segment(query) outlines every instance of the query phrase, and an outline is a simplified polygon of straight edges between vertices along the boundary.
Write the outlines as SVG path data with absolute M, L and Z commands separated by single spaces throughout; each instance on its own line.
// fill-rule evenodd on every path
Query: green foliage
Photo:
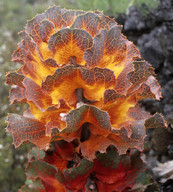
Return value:
M 61 7 L 64 7 L 68 9 L 81 9 L 86 11 L 89 10 L 103 10 L 104 14 L 107 15 L 112 16 L 116 16 L 118 12 L 126 12 L 129 7 L 134 5 L 137 6 L 141 6 L 141 4 L 145 2 L 151 9 L 157 5 L 157 2 L 149 0 L 120 0 L 86 0 L 52 0 L 51 2 L 57 5 L 61 5 Z

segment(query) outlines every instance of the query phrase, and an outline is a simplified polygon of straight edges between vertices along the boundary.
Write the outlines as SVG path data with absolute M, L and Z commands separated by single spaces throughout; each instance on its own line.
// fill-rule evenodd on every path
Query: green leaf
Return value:
M 55 178 L 56 174 L 59 171 L 53 166 L 48 164 L 48 163 L 41 161 L 31 161 L 33 162 L 29 162 L 27 167 L 26 174 L 28 178 L 34 178 L 38 177 L 42 179 L 43 180 L 48 181 L 50 178 L 50 181 Z
M 111 129 L 110 118 L 107 112 L 102 111 L 97 108 L 93 106 L 88 105 L 84 105 L 74 110 L 70 111 L 66 118 L 67 125 L 63 132 L 65 132 L 70 133 L 79 129 L 83 123 L 87 122 L 92 124 L 96 124 L 96 126 L 98 126 L 104 129 L 110 130 Z
M 148 128 L 166 128 L 167 126 L 167 125 L 164 119 L 161 114 L 157 113 L 156 112 L 153 116 L 145 121 L 145 127 Z
M 45 188 L 42 183 L 40 179 L 38 178 L 34 180 L 29 184 L 24 185 L 19 191 L 20 192 L 45 192 Z
M 32 161 L 39 160 L 43 159 L 45 157 L 45 153 L 44 150 L 40 150 L 36 147 L 31 148 L 33 149 L 28 153 L 28 161 Z
M 65 192 L 65 191 L 64 187 L 60 184 L 56 178 L 56 174 L 58 173 L 58 169 L 55 167 L 45 162 L 41 161 L 31 161 L 33 162 L 29 162 L 26 171 L 26 175 L 28 179 L 32 179 L 37 178 L 41 179 L 41 180 L 43 184 L 46 189 L 46 191 L 56 192 L 57 191 L 61 192 Z
M 121 155 L 120 157 L 116 149 L 114 148 L 116 147 L 110 146 L 108 150 L 107 149 L 106 153 L 99 153 L 96 155 L 97 159 L 102 165 L 106 167 L 110 167 L 112 169 L 116 169 L 114 168 L 118 167 L 119 164 L 124 162 L 129 163 L 130 163 L 130 159 L 129 156 L 125 155 Z
M 92 171 L 93 166 L 93 162 L 88 161 L 87 159 L 83 159 L 78 166 L 77 166 L 73 168 L 64 170 L 64 176 L 63 174 L 59 172 L 57 175 L 57 178 L 59 182 L 64 183 L 62 184 L 66 186 L 65 187 L 71 191 L 85 191 L 85 185 L 88 177 Z

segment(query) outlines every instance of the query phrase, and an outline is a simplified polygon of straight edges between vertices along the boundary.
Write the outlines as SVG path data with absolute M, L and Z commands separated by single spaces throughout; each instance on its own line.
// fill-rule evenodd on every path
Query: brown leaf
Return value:
M 17 86 L 13 86 L 10 91 L 9 93 L 10 103 L 11 104 L 15 103 L 16 102 L 25 102 L 26 101 L 25 94 L 25 89 Z
M 6 76 L 6 82 L 7 84 L 16 85 L 20 87 L 24 87 L 22 83 L 25 77 L 23 75 L 19 74 L 16 72 L 8 72 Z
M 43 20 L 40 25 L 39 32 L 39 34 L 43 42 L 48 42 L 49 39 L 52 34 L 56 31 L 55 28 L 54 24 L 50 21 L 48 20 Z
M 39 120 L 24 117 L 20 115 L 10 114 L 7 120 L 8 124 L 7 128 L 7 132 L 11 132 L 13 135 L 13 140 L 15 147 L 18 147 L 23 141 L 27 141 L 28 140 L 35 144 L 39 147 L 44 149 L 49 142 L 50 138 L 45 136 L 45 133 L 46 129 L 44 125 L 38 121 Z
M 52 101 L 51 97 L 48 97 L 50 96 L 44 94 L 39 85 L 37 84 L 32 80 L 28 78 L 25 78 L 24 82 L 23 83 L 23 84 L 25 88 L 25 93 L 27 101 L 32 102 L 39 108 L 41 109 L 45 109 L 45 110 L 52 105 Z
M 146 128 L 163 128 L 167 127 L 167 125 L 163 117 L 161 117 L 163 116 L 157 113 L 155 113 L 152 117 L 146 120 L 145 125 Z
M 71 29 L 68 28 L 60 30 L 51 36 L 49 40 L 48 45 L 49 49 L 54 53 L 54 58 L 56 58 L 56 61 L 61 64 L 66 64 L 70 62 L 70 58 L 73 57 L 75 57 L 76 61 L 77 64 L 84 65 L 85 63 L 83 56 L 85 50 L 92 46 L 93 42 L 92 38 L 89 33 L 81 29 Z M 63 56 L 66 55 L 65 57 Z

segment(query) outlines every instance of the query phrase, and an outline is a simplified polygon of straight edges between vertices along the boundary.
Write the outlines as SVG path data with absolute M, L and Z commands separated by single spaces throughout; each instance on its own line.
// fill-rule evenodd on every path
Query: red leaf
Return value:
M 47 152 L 45 157 L 44 160 L 45 161 L 50 164 L 56 166 L 58 170 L 63 171 L 63 169 L 67 169 L 68 160 L 69 162 L 75 158 L 75 154 L 73 146 L 71 143 L 67 143 L 66 141 L 62 140 L 60 141 L 58 141 L 51 143 L 51 145 L 53 149 L 53 151 L 50 151 L 50 155 L 49 152 Z
M 77 167 L 76 165 L 76 167 L 64 170 L 64 174 L 63 175 L 59 173 L 58 175 L 57 173 L 57 178 L 64 186 L 65 184 L 66 189 L 70 191 L 77 192 L 85 191 L 86 189 L 85 185 L 88 177 L 92 171 L 93 166 L 93 162 L 91 162 L 85 159 L 83 159 Z
M 55 192 L 59 191 L 60 192 L 64 192 L 66 191 L 62 185 L 60 184 L 56 178 L 56 173 L 57 175 L 58 171 L 54 166 L 48 164 L 48 163 L 41 161 L 31 161 L 33 162 L 29 162 L 26 170 L 26 174 L 28 179 L 39 178 L 42 182 L 46 190 L 44 191 L 49 192 Z
M 121 155 L 120 157 L 114 148 L 110 148 L 105 154 L 99 154 L 98 153 L 97 158 L 94 162 L 94 168 L 93 170 L 97 179 L 98 179 L 96 183 L 97 183 L 98 190 L 99 192 L 112 191 L 123 191 L 132 187 L 136 181 L 137 179 L 138 174 L 139 174 L 144 171 L 144 167 L 145 167 L 142 160 L 141 160 L 138 152 L 135 153 L 130 156 L 126 155 Z

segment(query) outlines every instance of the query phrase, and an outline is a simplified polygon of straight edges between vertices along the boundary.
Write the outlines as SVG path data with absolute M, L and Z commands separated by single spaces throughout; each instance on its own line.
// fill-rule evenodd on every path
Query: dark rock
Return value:
M 163 102 L 166 104 L 169 103 L 169 104 L 173 104 L 173 79 L 169 81 L 162 87 Z
M 143 108 L 153 114 L 157 112 L 162 114 L 168 122 L 168 128 L 166 129 L 164 128 L 156 129 L 153 131 L 149 131 L 148 138 L 153 152 L 152 156 L 150 153 L 146 153 L 147 166 L 149 171 L 152 178 L 155 179 L 151 173 L 154 165 L 153 166 L 152 162 L 165 162 L 168 160 L 173 158 L 173 96 L 173 0 L 158 0 L 158 6 L 152 10 L 143 3 L 142 8 L 130 7 L 128 15 L 123 14 L 119 14 L 116 20 L 119 24 L 124 25 L 122 32 L 126 35 L 128 39 L 134 42 L 139 49 L 143 58 L 149 62 L 155 69 L 158 81 L 162 88 L 162 92 L 163 98 L 159 101 L 151 99 L 147 99 L 141 102 Z M 163 192 L 173 192 L 173 180 L 167 180 L 164 184 L 160 183 L 160 190 Z M 170 119 L 172 123 L 169 123 Z M 143 11 L 145 11 L 145 15 Z
M 124 24 L 124 30 L 127 31 L 140 31 L 146 28 L 145 21 L 144 17 L 140 9 L 136 7 L 130 7 L 129 10 L 129 14 Z
M 140 37 L 137 42 L 137 46 L 138 46 L 141 52 L 143 58 L 152 64 L 154 68 L 159 69 L 160 65 L 163 63 L 165 58 L 164 55 L 162 48 L 161 43 L 163 37 L 164 29 L 163 27 L 157 27 L 148 34 L 145 34 Z
M 149 13 L 144 15 L 142 9 L 134 7 L 130 7 L 128 15 L 123 14 L 119 14 L 117 20 L 124 24 L 123 33 L 127 36 L 129 40 L 133 41 L 139 49 L 143 58 L 153 65 L 154 68 L 157 75 L 157 78 L 162 88 L 163 97 L 160 102 L 149 99 L 142 102 L 145 109 L 153 114 L 153 113 L 157 112 L 161 112 L 164 116 L 168 117 L 172 117 L 173 111 L 173 76 L 173 0 L 159 0 L 158 6 L 153 10 L 151 10 L 144 4 L 141 6 Z
M 173 180 L 171 179 L 167 180 L 164 184 L 160 184 L 161 191 L 164 192 L 173 192 Z

